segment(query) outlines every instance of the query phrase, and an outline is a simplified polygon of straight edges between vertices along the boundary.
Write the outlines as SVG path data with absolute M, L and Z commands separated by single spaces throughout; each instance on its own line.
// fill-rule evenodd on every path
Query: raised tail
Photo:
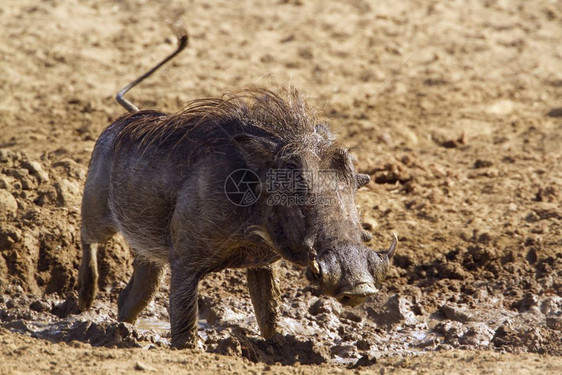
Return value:
M 147 72 L 129 84 L 116 94 L 116 101 L 125 108 L 130 113 L 138 112 L 140 109 L 131 102 L 123 97 L 129 90 L 151 75 L 162 66 L 182 51 L 188 44 L 189 37 L 185 26 L 181 22 L 169 23 L 172 30 L 176 35 L 178 39 L 178 46 L 176 50 Z

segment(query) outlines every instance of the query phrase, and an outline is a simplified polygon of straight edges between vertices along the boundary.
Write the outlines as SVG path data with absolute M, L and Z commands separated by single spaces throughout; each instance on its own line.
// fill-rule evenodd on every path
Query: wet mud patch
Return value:
M 480 349 L 516 353 L 527 352 L 560 355 L 560 315 L 562 299 L 553 294 L 540 296 L 529 293 L 511 304 L 489 292 L 480 280 L 463 288 L 473 292 L 458 299 L 452 294 L 443 297 L 442 290 L 435 292 L 426 291 L 423 299 L 421 289 L 413 287 L 400 293 L 383 292 L 360 308 L 350 309 L 344 308 L 331 299 L 309 295 L 297 304 L 284 304 L 281 324 L 284 333 L 267 340 L 261 339 L 247 296 L 229 295 L 217 300 L 202 296 L 200 300 L 201 318 L 199 323 L 200 349 L 212 353 L 245 358 L 253 362 L 288 365 L 333 363 L 350 367 L 363 366 L 389 356 L 421 355 L 426 352 L 459 349 L 469 350 Z M 93 311 L 77 314 L 75 297 L 71 296 L 64 300 L 51 297 L 42 298 L 19 292 L 7 291 L 0 304 L 0 325 L 8 330 L 55 342 L 80 342 L 95 346 L 129 348 L 169 347 L 170 335 L 166 309 L 161 298 L 152 303 L 136 325 L 115 321 L 116 309 L 115 299 L 108 294 L 97 299 Z M 439 301 L 436 309 L 431 300 Z M 163 290 L 159 294 L 164 297 L 167 291 Z

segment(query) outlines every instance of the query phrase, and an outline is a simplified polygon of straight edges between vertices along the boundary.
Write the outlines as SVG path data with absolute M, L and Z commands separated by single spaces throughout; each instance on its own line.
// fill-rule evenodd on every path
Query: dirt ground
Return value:
M 398 2 L 354 1 L 158 1 L 3 0 L 0 10 L 0 235 L 0 373 L 124 373 L 137 372 L 262 373 L 562 373 L 562 36 L 562 4 L 561 0 L 447 1 L 411 0 Z M 125 241 L 117 237 L 100 249 L 100 293 L 92 311 L 77 314 L 75 291 L 80 254 L 79 234 L 81 192 L 93 143 L 104 128 L 125 111 L 113 100 L 116 92 L 176 47 L 165 20 L 180 17 L 190 32 L 190 46 L 169 65 L 129 94 L 137 106 L 175 112 L 190 98 L 213 96 L 248 85 L 291 85 L 299 89 L 355 155 L 359 171 L 370 174 L 373 181 L 358 194 L 364 228 L 375 235 L 369 245 L 376 250 L 387 247 L 394 231 L 401 242 L 390 274 L 381 293 L 358 308 L 344 308 L 307 285 L 301 268 L 281 263 L 283 335 L 267 341 L 260 338 L 241 270 L 229 270 L 211 275 L 201 282 L 200 351 L 170 350 L 166 283 L 136 326 L 116 322 L 116 299 L 131 273 L 131 257 Z

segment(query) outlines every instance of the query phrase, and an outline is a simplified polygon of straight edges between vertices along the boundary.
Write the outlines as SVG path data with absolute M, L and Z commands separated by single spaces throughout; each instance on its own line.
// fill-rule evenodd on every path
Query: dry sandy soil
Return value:
M 122 1 L 3 0 L 0 11 L 0 233 L 0 373 L 75 373 L 186 372 L 279 373 L 562 373 L 562 1 L 509 1 L 291 1 Z M 176 43 L 164 21 L 183 18 L 192 38 L 188 50 L 129 95 L 138 106 L 176 112 L 188 99 L 215 95 L 248 85 L 292 85 L 300 89 L 356 156 L 358 169 L 371 175 L 373 181 L 358 194 L 364 228 L 375 235 L 369 246 L 377 250 L 387 246 L 394 231 L 401 240 L 391 273 L 379 295 L 356 309 L 344 309 L 306 284 L 302 269 L 281 263 L 284 334 L 270 341 L 260 339 L 241 270 L 228 270 L 208 277 L 201 284 L 200 352 L 169 350 L 166 284 L 136 326 L 116 322 L 116 297 L 130 275 L 131 257 L 124 241 L 117 237 L 100 250 L 100 295 L 92 311 L 77 315 L 75 293 L 79 252 L 79 204 L 88 161 L 97 135 L 124 111 L 113 101 L 114 93 L 173 49 Z

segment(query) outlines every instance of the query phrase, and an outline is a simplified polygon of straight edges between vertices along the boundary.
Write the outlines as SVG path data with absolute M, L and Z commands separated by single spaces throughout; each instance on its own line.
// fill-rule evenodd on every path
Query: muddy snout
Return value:
M 325 251 L 309 262 L 309 267 L 306 273 L 307 278 L 313 283 L 319 286 L 322 292 L 335 298 L 344 305 L 353 307 L 361 304 L 370 296 L 376 294 L 388 269 L 389 259 L 387 252 L 377 252 L 361 245 L 343 245 L 338 247 Z
M 348 306 L 354 307 L 359 305 L 363 303 L 369 296 L 373 295 L 378 292 L 377 288 L 375 287 L 373 283 L 363 282 L 351 288 L 344 288 L 334 297 L 342 304 Z

